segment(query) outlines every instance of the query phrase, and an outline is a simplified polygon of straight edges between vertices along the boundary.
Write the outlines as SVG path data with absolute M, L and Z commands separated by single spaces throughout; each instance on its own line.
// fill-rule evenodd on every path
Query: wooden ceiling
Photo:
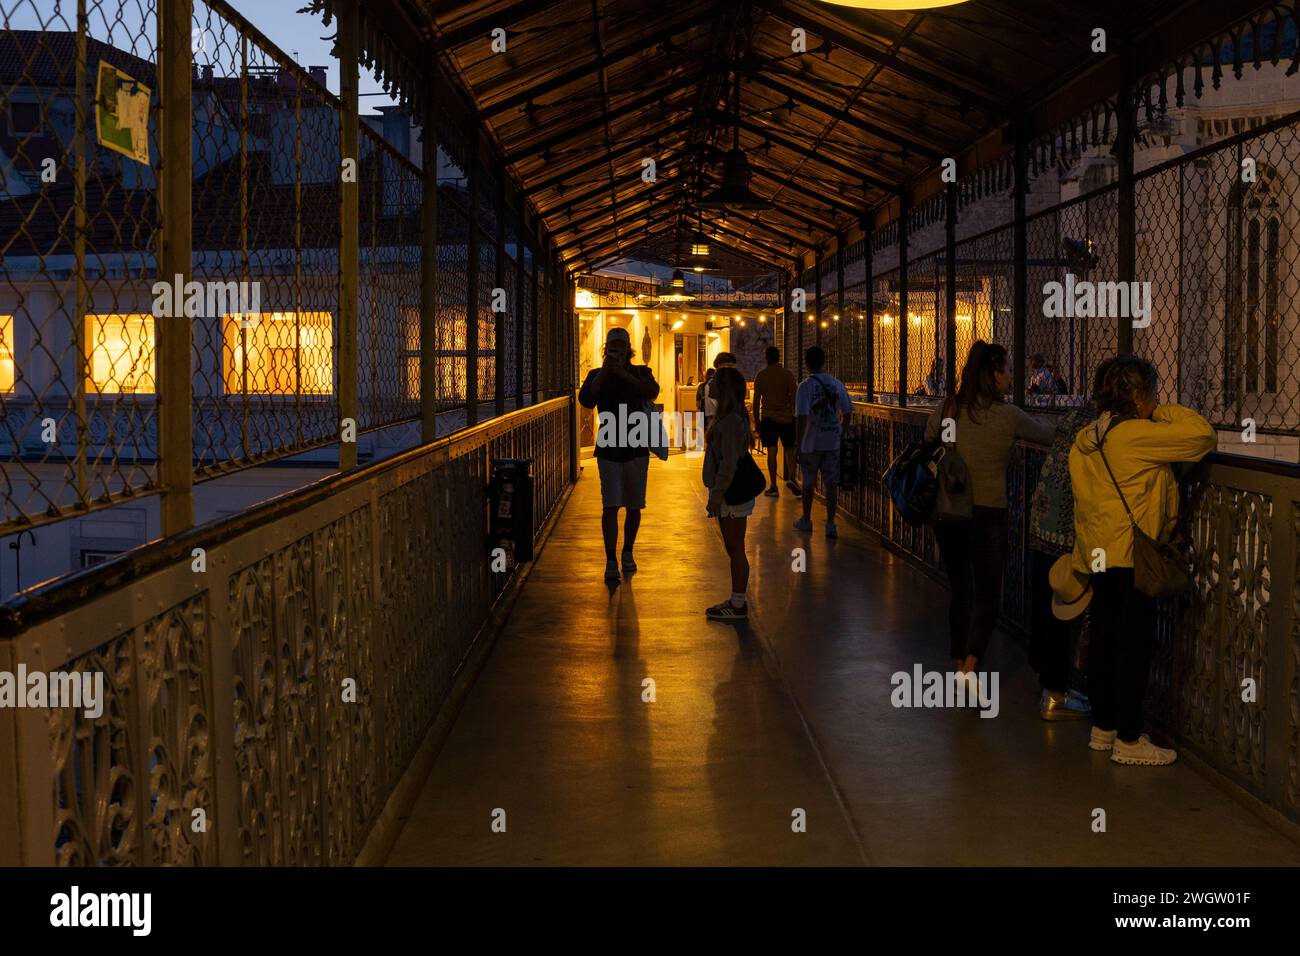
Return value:
M 972 0 L 954 7 L 916 12 L 862 11 L 813 0 L 375 0 L 399 5 L 467 91 L 502 155 L 571 267 L 589 269 L 620 255 L 655 254 L 694 231 L 699 196 L 720 183 L 722 158 L 736 136 L 753 172 L 751 189 L 774 203 L 770 211 L 703 213 L 704 228 L 713 240 L 760 266 L 785 269 L 797 257 L 830 241 L 938 166 L 1098 61 L 1089 48 L 1093 28 L 1105 27 L 1111 45 L 1188 5 L 1185 0 Z M 491 35 L 497 27 L 506 30 L 507 50 L 494 53 Z M 643 159 L 656 162 L 656 182 L 642 181 Z M 792 51 L 796 28 L 806 32 L 806 52 Z M 740 105 L 739 130 L 731 117 L 737 79 Z

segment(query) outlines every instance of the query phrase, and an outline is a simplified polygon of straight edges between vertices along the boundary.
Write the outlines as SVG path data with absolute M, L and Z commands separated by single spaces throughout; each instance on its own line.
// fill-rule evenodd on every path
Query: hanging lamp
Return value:
M 734 84 L 733 147 L 725 155 L 723 162 L 722 184 L 702 199 L 698 204 L 700 209 L 732 209 L 758 211 L 774 208 L 772 203 L 751 191 L 750 187 L 751 175 L 746 152 L 739 147 L 740 111 L 740 75 L 737 71 Z

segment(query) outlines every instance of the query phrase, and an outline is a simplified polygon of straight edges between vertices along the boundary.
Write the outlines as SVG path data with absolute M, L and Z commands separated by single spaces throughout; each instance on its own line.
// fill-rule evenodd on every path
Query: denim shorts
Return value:
M 804 485 L 813 487 L 819 472 L 825 485 L 838 485 L 840 475 L 840 449 L 805 453 L 800 454 L 800 462 Z
M 648 454 L 623 462 L 597 458 L 601 488 L 602 506 L 607 509 L 612 508 L 644 509 L 646 492 L 649 458 Z

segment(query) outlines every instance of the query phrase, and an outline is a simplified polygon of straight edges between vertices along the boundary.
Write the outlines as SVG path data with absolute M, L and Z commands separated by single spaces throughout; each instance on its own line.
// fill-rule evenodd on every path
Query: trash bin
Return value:
M 534 535 L 533 516 L 533 478 L 531 474 L 532 459 L 492 459 L 491 464 L 489 492 L 489 554 L 501 547 L 506 554 L 506 569 L 511 571 L 518 563 L 532 560 Z

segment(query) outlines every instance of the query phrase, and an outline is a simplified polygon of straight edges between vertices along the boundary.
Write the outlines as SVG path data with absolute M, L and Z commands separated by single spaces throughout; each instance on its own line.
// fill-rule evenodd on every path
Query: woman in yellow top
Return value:
M 1089 745 L 1093 750 L 1112 751 L 1112 762 L 1133 765 L 1168 765 L 1176 759 L 1175 750 L 1156 747 L 1140 729 L 1156 626 L 1155 601 L 1137 590 L 1134 582 L 1132 525 L 1115 485 L 1119 485 L 1139 527 L 1154 540 L 1166 537 L 1176 523 L 1180 493 L 1170 463 L 1198 461 L 1216 447 L 1215 430 L 1198 413 L 1176 404 L 1157 404 L 1158 376 L 1151 363 L 1128 354 L 1114 359 L 1096 395 L 1099 419 L 1079 432 L 1069 455 L 1069 471 L 1074 492 L 1075 540 L 1072 562 L 1075 571 L 1091 575 L 1092 595 L 1088 679 L 1094 719 Z

